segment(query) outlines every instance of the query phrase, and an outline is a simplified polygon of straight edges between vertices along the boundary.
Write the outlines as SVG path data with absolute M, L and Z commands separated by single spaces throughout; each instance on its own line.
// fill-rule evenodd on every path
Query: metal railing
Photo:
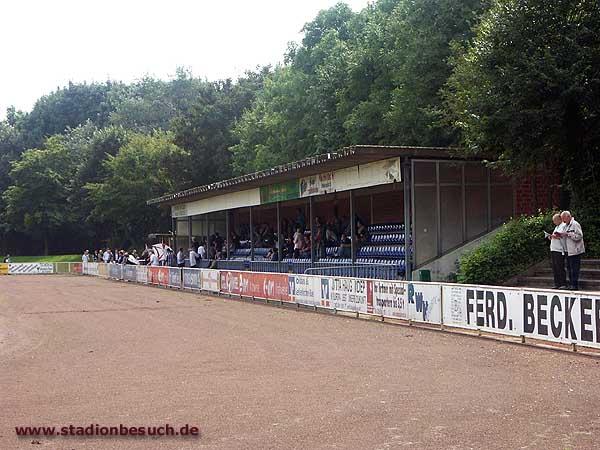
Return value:
M 333 265 L 324 263 L 320 263 L 323 266 L 307 268 L 303 273 L 309 275 L 334 276 L 347 277 L 368 278 L 390 280 L 397 280 L 400 276 L 397 265 L 373 264 L 355 264 Z M 314 264 L 319 266 L 319 262 Z

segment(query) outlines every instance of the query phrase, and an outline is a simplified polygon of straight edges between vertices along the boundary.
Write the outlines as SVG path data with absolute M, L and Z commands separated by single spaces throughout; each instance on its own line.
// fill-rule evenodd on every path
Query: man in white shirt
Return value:
M 565 226 L 564 231 L 560 233 L 561 237 L 565 238 L 569 272 L 569 278 L 572 290 L 578 290 L 579 286 L 578 282 L 580 269 L 581 258 L 585 251 L 585 247 L 583 239 L 583 232 L 580 224 L 574 219 L 569 211 L 563 211 L 561 214 L 561 218 Z
M 158 256 L 157 257 L 156 253 L 152 252 L 150 256 L 150 266 L 159 266 L 160 264 Z
M 196 267 L 197 262 L 197 258 L 199 258 L 199 256 L 194 249 L 195 248 L 190 248 L 189 251 L 189 253 L 190 267 Z
M 552 219 L 555 226 L 554 232 L 546 237 L 550 240 L 551 259 L 554 279 L 554 289 L 563 289 L 567 286 L 565 269 L 566 249 L 566 245 L 565 238 L 561 237 L 560 233 L 564 232 L 566 226 L 563 222 L 559 214 L 555 214 Z
M 304 236 L 299 227 L 298 227 L 293 237 L 294 249 L 294 258 L 299 258 L 301 250 L 302 250 L 304 242 Z
M 102 256 L 104 263 L 109 263 L 111 258 L 110 253 L 109 249 L 105 250 Z
M 201 260 L 202 259 L 206 259 L 206 250 L 203 244 L 200 244 L 198 248 L 198 252 L 197 252 Z
M 85 264 L 89 263 L 89 250 L 85 250 L 82 256 L 82 263 Z
M 185 265 L 185 254 L 183 250 L 183 248 L 180 248 L 176 256 L 177 260 L 177 266 L 180 267 L 184 267 Z

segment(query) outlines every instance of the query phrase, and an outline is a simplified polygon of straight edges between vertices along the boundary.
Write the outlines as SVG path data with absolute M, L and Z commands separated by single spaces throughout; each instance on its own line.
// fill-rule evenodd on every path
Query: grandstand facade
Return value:
M 413 278 L 418 270 L 447 255 L 455 255 L 462 248 L 492 231 L 523 208 L 518 196 L 524 186 L 496 171 L 487 168 L 481 160 L 459 157 L 452 149 L 385 146 L 354 146 L 259 172 L 195 188 L 150 200 L 147 204 L 170 208 L 178 247 L 188 248 L 194 240 L 206 239 L 218 233 L 230 241 L 217 265 L 220 269 L 348 275 L 383 278 Z M 298 225 L 306 237 L 309 250 L 298 255 L 286 250 Z M 348 249 L 341 249 L 339 241 L 344 231 L 350 238 Z M 449 274 L 438 272 L 434 277 L 441 280 Z

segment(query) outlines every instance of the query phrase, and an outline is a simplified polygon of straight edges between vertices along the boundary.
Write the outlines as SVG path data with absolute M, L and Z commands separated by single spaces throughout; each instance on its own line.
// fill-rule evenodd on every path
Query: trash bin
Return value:
M 427 282 L 431 282 L 431 271 L 426 269 L 422 270 L 419 270 L 419 281 Z

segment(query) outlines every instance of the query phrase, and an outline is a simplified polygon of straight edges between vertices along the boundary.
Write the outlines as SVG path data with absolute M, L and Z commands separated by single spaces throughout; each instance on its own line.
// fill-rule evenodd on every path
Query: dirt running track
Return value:
M 38 450 L 121 449 L 253 449 L 361 449 L 537 449 L 600 449 L 600 359 L 530 348 L 467 337 L 293 310 L 84 277 L 38 276 L 0 277 L 0 449 Z M 168 437 L 16 437 L 14 426 L 86 426 L 97 423 L 104 426 L 197 425 L 203 434 L 198 438 Z

